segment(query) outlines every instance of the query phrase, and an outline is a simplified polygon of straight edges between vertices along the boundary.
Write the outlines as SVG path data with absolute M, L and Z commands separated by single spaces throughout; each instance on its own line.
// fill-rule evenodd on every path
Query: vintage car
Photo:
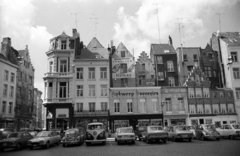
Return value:
M 219 128 L 216 128 L 216 129 L 220 134 L 221 137 L 227 137 L 231 139 L 235 139 L 236 137 L 240 137 L 240 125 L 236 124 L 226 124 L 228 125 L 223 125 Z
M 0 140 L 6 139 L 9 133 L 13 132 L 14 130 L 13 129 L 5 128 L 0 128 Z
M 63 147 L 67 146 L 68 145 L 80 145 L 84 143 L 84 132 L 85 134 L 84 128 L 80 127 L 79 128 L 75 128 L 69 129 L 65 131 L 65 135 L 63 137 L 61 142 Z
M 106 142 L 106 132 L 104 124 L 99 122 L 94 122 L 96 123 L 89 123 L 86 128 L 86 130 L 85 141 L 87 146 L 91 144 L 92 143 L 102 143 L 104 146 Z
M 27 142 L 27 146 L 31 149 L 33 149 L 35 147 L 43 147 L 48 148 L 52 145 L 55 144 L 59 145 L 60 143 L 60 135 L 58 135 L 58 133 L 54 131 L 41 131 L 43 132 L 39 132 L 36 136 L 36 137 L 32 139 Z
M 135 144 L 135 135 L 133 131 L 133 128 L 131 127 L 120 127 L 122 128 L 117 128 L 115 134 L 115 141 L 119 144 L 123 142 L 129 142 L 133 144 Z
M 220 140 L 220 135 L 218 131 L 216 131 L 215 125 L 211 124 L 202 124 L 197 126 L 195 132 L 196 130 L 196 138 L 199 139 L 204 140 L 209 139 L 213 139 Z
M 170 126 L 168 129 L 169 136 L 169 140 L 177 141 L 178 140 L 188 140 L 190 142 L 192 141 L 193 133 L 186 127 L 188 126 L 178 125 L 176 126 Z
M 39 133 L 36 131 L 29 131 L 29 134 L 33 136 L 33 137 L 37 137 L 35 136 Z
M 193 139 L 196 139 L 196 135 L 195 128 L 196 130 L 195 126 L 187 126 L 187 129 L 191 131 L 193 134 Z
M 13 132 L 8 134 L 7 138 L 0 141 L 0 147 L 1 151 L 3 151 L 8 148 L 12 148 L 18 150 L 19 150 L 24 147 L 27 147 L 27 143 L 30 139 L 34 138 L 27 132 Z
M 147 144 L 148 143 L 151 141 L 161 141 L 165 143 L 167 142 L 168 136 L 168 132 L 165 131 L 162 126 L 147 126 L 143 129 L 145 130 L 142 133 L 143 142 L 144 140 Z

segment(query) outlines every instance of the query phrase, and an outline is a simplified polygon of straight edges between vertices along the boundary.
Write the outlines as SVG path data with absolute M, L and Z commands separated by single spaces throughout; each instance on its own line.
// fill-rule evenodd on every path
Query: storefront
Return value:
M 188 125 L 188 116 L 185 114 L 180 115 L 178 114 L 179 115 L 174 115 L 164 114 L 165 126 L 176 125 Z

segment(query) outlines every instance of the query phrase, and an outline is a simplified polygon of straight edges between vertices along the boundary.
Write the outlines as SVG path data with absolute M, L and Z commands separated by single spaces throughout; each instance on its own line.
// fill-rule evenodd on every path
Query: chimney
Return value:
M 1 52 L 6 58 L 7 56 L 7 55 L 9 52 L 9 47 L 11 47 L 11 38 L 7 37 L 6 37 L 4 38 L 3 39 L 3 40 L 1 44 Z
M 169 36 L 169 45 L 173 46 L 172 45 L 172 39 L 170 35 Z

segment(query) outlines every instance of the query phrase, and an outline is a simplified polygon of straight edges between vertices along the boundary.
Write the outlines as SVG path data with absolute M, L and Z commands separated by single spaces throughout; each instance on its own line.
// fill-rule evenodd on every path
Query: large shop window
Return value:
M 199 114 L 203 114 L 203 105 L 201 104 L 197 104 L 197 113 Z
M 120 111 L 120 105 L 119 100 L 114 100 L 114 111 L 115 113 L 119 113 Z
M 153 112 L 158 112 L 158 100 L 156 99 L 152 99 L 153 108 Z
M 234 113 L 234 105 L 232 104 L 228 104 L 228 113 Z
M 227 113 L 226 108 L 226 104 L 220 104 L 221 109 L 221 113 Z
M 91 103 L 89 103 L 89 112 L 95 112 L 95 103 L 93 102 Z
M 184 105 L 184 101 L 182 97 L 177 99 L 179 100 L 178 101 L 179 111 L 185 111 Z
M 211 114 L 211 106 L 212 105 L 208 104 L 203 105 L 205 106 L 205 113 L 207 114 Z
M 166 111 L 169 112 L 173 111 L 172 110 L 172 107 L 171 98 L 165 98 Z
M 127 107 L 128 113 L 132 113 L 133 111 L 133 104 L 132 99 L 127 99 Z
M 139 108 L 141 113 L 146 113 L 146 103 L 145 99 L 140 99 L 140 108 Z
M 196 114 L 196 106 L 193 104 L 188 106 L 190 106 L 190 114 Z
M 215 114 L 219 114 L 219 104 L 213 104 L 213 113 Z

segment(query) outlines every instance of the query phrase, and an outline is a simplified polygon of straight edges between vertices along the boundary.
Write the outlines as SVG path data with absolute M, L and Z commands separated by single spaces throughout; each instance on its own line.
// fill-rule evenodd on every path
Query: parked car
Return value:
M 220 135 L 218 131 L 216 130 L 215 125 L 211 124 L 202 124 L 197 126 L 195 132 L 196 130 L 196 138 L 199 139 L 204 140 L 209 139 L 213 139 L 220 140 Z
M 87 146 L 91 144 L 92 143 L 102 143 L 104 146 L 106 142 L 106 132 L 104 124 L 99 122 L 94 122 L 96 123 L 89 123 L 87 126 L 86 130 L 85 141 Z
M 29 135 L 30 133 L 33 137 L 37 137 L 35 136 L 39 133 L 36 131 L 29 131 Z
M 28 141 L 27 144 L 30 149 L 33 149 L 35 147 L 43 147 L 48 148 L 52 145 L 55 144 L 59 145 L 60 143 L 60 135 L 56 134 L 58 133 L 54 131 L 41 131 L 43 132 L 39 132 L 36 137 Z
M 149 143 L 151 141 L 161 141 L 165 143 L 167 142 L 168 136 L 168 132 L 165 131 L 162 126 L 147 126 L 143 129 L 145 130 L 142 132 L 143 141 L 146 141 L 144 142 Z
M 75 128 L 66 130 L 65 133 L 64 137 L 63 137 L 61 142 L 63 147 L 64 147 L 71 144 L 80 145 L 84 143 L 84 132 L 85 134 L 84 128 L 80 127 L 79 128 Z
M 133 128 L 131 127 L 120 127 L 122 128 L 117 128 L 115 134 L 115 141 L 119 144 L 123 142 L 129 142 L 133 144 L 135 144 L 135 135 L 133 131 Z
M 195 128 L 196 130 L 195 126 L 187 126 L 187 129 L 191 131 L 193 134 L 193 138 L 191 139 L 196 139 L 196 135 Z
M 240 137 L 240 125 L 234 124 L 226 124 L 228 125 L 223 125 L 219 128 L 216 128 L 216 129 L 220 134 L 221 137 L 227 137 L 231 139 L 235 139 L 236 137 Z
M 9 133 L 13 132 L 14 130 L 13 129 L 5 128 L 1 128 L 0 131 L 0 140 L 6 139 Z
M 8 148 L 13 148 L 17 150 L 19 150 L 24 147 L 27 147 L 27 143 L 30 139 L 34 138 L 27 132 L 10 132 L 12 133 L 8 134 L 7 138 L 3 140 L 0 141 L 0 147 L 1 151 L 3 151 Z
M 177 126 L 171 126 L 168 128 L 169 138 L 170 139 L 174 141 L 181 140 L 188 140 L 190 142 L 192 141 L 193 133 L 186 127 L 188 126 L 179 125 Z

